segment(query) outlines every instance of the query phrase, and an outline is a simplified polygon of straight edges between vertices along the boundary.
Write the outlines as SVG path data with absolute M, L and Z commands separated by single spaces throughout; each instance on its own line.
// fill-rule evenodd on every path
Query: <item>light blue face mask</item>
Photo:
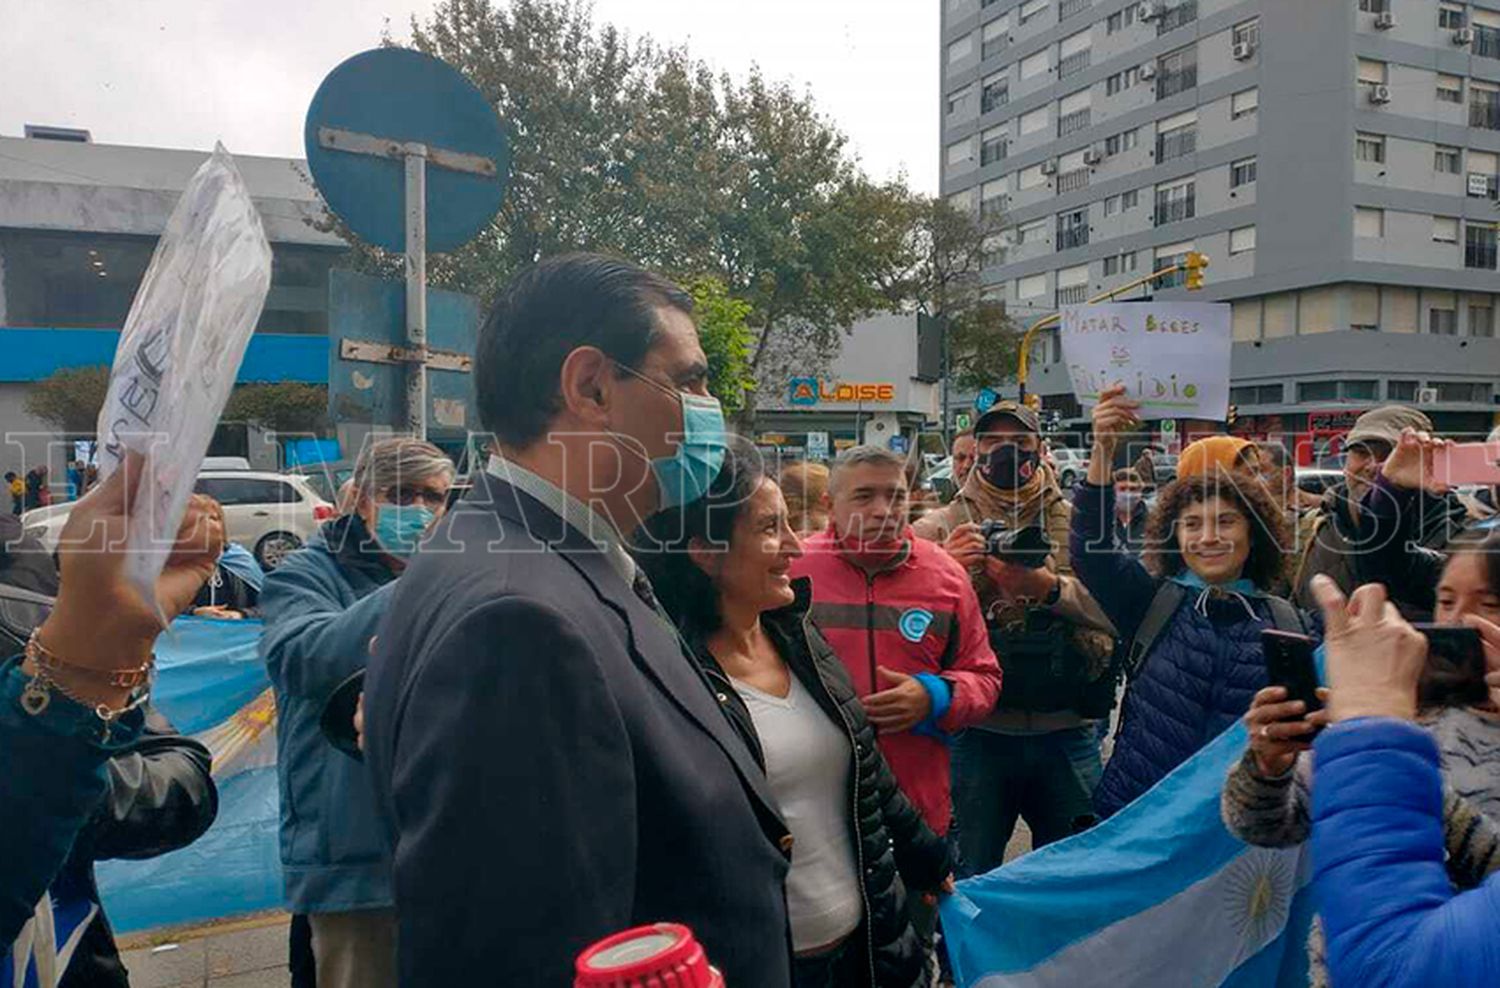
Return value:
M 720 402 L 712 397 L 674 391 L 628 367 L 619 365 L 626 372 L 677 398 L 681 407 L 683 426 L 678 448 L 672 456 L 653 458 L 650 463 L 659 491 L 659 510 L 665 510 L 692 502 L 705 495 L 724 462 L 727 446 L 727 430 Z
M 383 550 L 390 555 L 403 560 L 408 559 L 416 550 L 421 538 L 436 517 L 434 512 L 422 505 L 416 504 L 405 506 L 381 502 L 377 507 L 377 517 L 374 535 Z

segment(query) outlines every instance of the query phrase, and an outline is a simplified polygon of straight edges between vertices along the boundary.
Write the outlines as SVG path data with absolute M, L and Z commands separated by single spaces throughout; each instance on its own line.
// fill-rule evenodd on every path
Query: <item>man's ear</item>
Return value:
M 564 360 L 559 377 L 559 391 L 563 407 L 576 419 L 588 425 L 601 425 L 607 421 L 611 402 L 618 399 L 618 385 L 612 361 L 596 347 L 582 346 L 571 351 Z

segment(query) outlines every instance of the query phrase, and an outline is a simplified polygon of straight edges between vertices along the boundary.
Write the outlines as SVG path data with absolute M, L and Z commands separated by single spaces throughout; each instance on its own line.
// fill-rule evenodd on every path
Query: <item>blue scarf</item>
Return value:
M 1240 603 L 1251 620 L 1262 620 L 1250 602 L 1253 598 L 1266 596 L 1251 580 L 1243 578 L 1224 584 L 1211 584 L 1189 569 L 1185 570 L 1171 579 L 1185 588 L 1198 592 L 1193 608 L 1206 619 L 1208 615 L 1208 601 L 1216 595 L 1236 600 Z

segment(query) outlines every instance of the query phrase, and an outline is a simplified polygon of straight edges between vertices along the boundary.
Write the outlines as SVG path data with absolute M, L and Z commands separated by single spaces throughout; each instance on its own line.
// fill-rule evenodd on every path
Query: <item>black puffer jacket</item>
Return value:
M 875 730 L 869 723 L 844 666 L 807 616 L 812 594 L 810 580 L 794 580 L 795 603 L 762 615 L 762 624 L 774 640 L 784 661 L 829 717 L 846 729 L 855 762 L 850 796 L 851 818 L 860 868 L 866 920 L 856 935 L 864 940 L 869 960 L 870 988 L 907 988 L 922 983 L 925 969 L 924 949 L 909 921 L 906 900 L 908 890 L 935 890 L 953 870 L 946 841 L 932 832 L 899 788 L 876 743 Z M 749 710 L 700 638 L 689 635 L 694 651 L 731 722 L 744 737 L 763 767 L 764 759 Z

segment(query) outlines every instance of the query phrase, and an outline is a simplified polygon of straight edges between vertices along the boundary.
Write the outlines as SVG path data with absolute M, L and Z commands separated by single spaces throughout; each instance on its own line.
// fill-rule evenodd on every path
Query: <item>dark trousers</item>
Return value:
M 797 956 L 793 960 L 792 981 L 793 988 L 862 988 L 869 980 L 869 973 L 861 967 L 860 945 L 861 932 L 857 931 L 836 947 L 823 953 Z
M 1001 865 L 1018 818 L 1024 819 L 1031 830 L 1033 849 L 1072 835 L 1093 823 L 1092 794 L 1102 772 L 1098 735 L 1093 725 L 1036 735 L 1007 735 L 981 729 L 966 730 L 955 741 L 952 764 L 955 814 L 958 820 L 960 857 L 965 876 L 984 874 Z

